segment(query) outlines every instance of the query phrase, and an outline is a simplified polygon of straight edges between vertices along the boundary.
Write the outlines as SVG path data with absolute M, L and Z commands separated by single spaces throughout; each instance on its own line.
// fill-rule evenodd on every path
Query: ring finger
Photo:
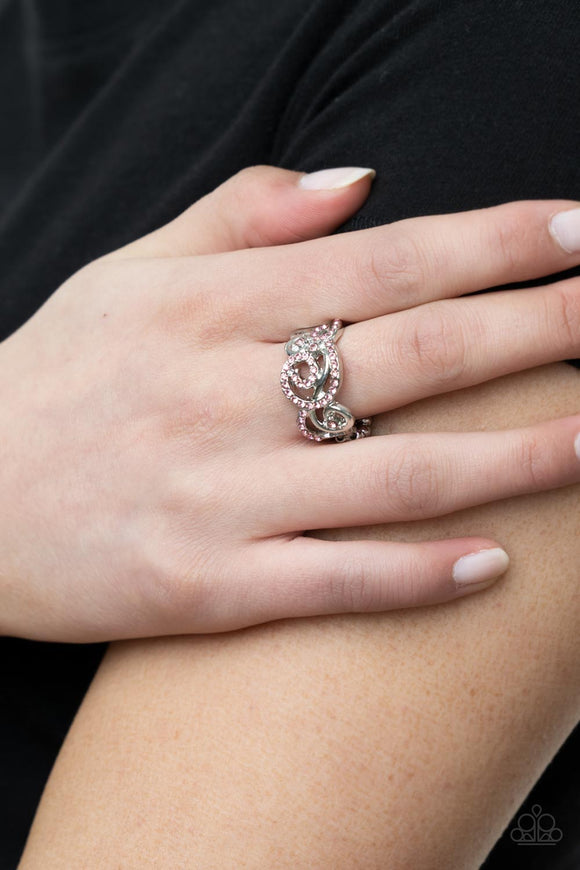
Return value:
M 478 384 L 496 377 L 547 363 L 575 357 L 580 353 L 580 278 L 573 278 L 543 287 L 521 290 L 499 291 L 473 297 L 435 302 L 347 326 L 339 335 L 337 345 L 343 373 L 342 381 L 336 400 L 347 407 L 356 418 L 372 416 L 430 396 Z M 279 344 L 272 348 L 272 365 L 261 366 L 262 376 L 271 379 L 270 389 L 261 393 L 270 396 L 272 404 L 269 418 L 279 420 L 283 397 L 278 387 L 274 390 L 273 368 L 285 358 Z M 287 429 L 287 434 L 293 440 L 299 435 L 298 430 Z

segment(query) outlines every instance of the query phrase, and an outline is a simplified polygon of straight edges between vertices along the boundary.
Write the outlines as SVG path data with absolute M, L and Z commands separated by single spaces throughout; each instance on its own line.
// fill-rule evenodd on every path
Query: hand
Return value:
M 426 396 L 474 384 L 512 371 L 578 355 L 580 344 L 580 282 L 575 278 L 542 287 L 451 299 L 478 289 L 554 273 L 580 263 L 580 255 L 563 251 L 547 228 L 549 215 L 577 205 L 567 201 L 523 201 L 464 213 L 415 218 L 364 231 L 322 238 L 360 206 L 369 189 L 369 176 L 335 190 L 302 190 L 294 173 L 263 166 L 240 173 L 164 228 L 81 269 L 59 288 L 26 324 L 0 346 L 1 442 L 0 495 L 0 603 L 2 632 L 46 640 L 89 641 L 162 634 L 229 630 L 281 617 L 392 608 L 444 601 L 482 588 L 507 567 L 497 542 L 476 537 L 414 544 L 373 541 L 327 541 L 301 535 L 302 530 L 434 517 L 483 502 L 579 481 L 580 462 L 574 448 L 580 416 L 513 431 L 373 436 L 340 444 L 308 442 L 296 429 L 296 408 L 283 396 L 279 382 L 285 342 L 294 329 L 337 317 L 348 323 L 338 345 L 346 375 L 338 398 L 358 417 L 373 415 Z

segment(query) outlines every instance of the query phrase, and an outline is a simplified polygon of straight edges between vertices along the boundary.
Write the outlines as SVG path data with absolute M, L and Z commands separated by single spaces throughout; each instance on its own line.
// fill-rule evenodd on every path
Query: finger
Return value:
M 272 497 L 262 504 L 263 516 L 267 518 L 265 534 L 280 534 L 298 530 L 363 525 L 412 520 L 443 515 L 472 506 L 522 494 L 551 489 L 580 481 L 580 416 L 573 416 L 514 430 L 460 433 L 397 434 L 369 437 L 342 443 L 299 443 L 286 449 L 271 472 L 269 491 Z
M 343 222 L 360 207 L 368 195 L 375 172 L 370 168 L 344 167 L 307 174 L 264 165 L 245 168 L 198 201 L 168 224 L 112 253 L 108 258 L 141 257 L 173 257 L 205 254 L 272 245 L 279 245 L 311 239 L 329 233 Z
M 577 357 L 580 353 L 580 278 L 573 278 L 544 287 L 514 291 L 500 291 L 471 298 L 436 302 L 348 326 L 338 342 L 346 374 L 340 389 L 340 402 L 346 405 L 356 417 L 374 415 L 429 396 L 474 385 L 496 377 L 548 363 Z
M 237 278 L 235 286 L 225 289 L 222 303 L 236 311 L 241 329 L 262 340 L 285 341 L 294 329 L 318 324 L 330 318 L 339 318 L 350 323 L 413 307 L 434 300 L 454 297 L 504 284 L 523 281 L 569 269 L 580 264 L 580 239 L 577 252 L 571 253 L 562 247 L 550 230 L 550 217 L 562 209 L 580 217 L 575 202 L 566 200 L 532 200 L 512 202 L 488 208 L 457 213 L 411 218 L 388 225 L 261 251 L 259 271 L 253 253 L 240 251 L 230 255 Z M 220 270 L 227 269 L 227 261 L 221 261 Z
M 495 542 L 482 538 L 468 538 L 416 543 L 401 543 L 373 541 L 329 541 L 299 536 L 289 541 L 275 539 L 256 546 L 257 556 L 246 558 L 244 573 L 233 590 L 228 588 L 228 596 L 211 604 L 218 623 L 216 630 L 228 630 L 280 618 L 352 612 L 382 611 L 437 603 L 454 599 L 486 588 L 505 572 L 509 563 L 508 555 Z

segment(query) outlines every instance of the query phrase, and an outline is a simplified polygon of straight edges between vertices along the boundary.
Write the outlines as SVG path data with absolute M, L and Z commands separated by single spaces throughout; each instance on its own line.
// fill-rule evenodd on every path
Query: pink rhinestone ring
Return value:
M 284 395 L 299 408 L 297 423 L 300 430 L 306 438 L 316 441 L 334 440 L 340 442 L 370 435 L 372 418 L 364 418 L 356 420 L 347 408 L 334 400 L 341 384 L 341 366 L 336 344 L 342 333 L 336 335 L 342 327 L 342 320 L 334 319 L 315 327 L 302 328 L 293 332 L 285 347 L 288 358 L 282 366 L 280 381 Z

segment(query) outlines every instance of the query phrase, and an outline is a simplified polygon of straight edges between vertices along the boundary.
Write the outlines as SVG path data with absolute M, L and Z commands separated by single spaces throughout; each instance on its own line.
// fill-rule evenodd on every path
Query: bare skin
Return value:
M 225 634 L 113 643 L 70 732 L 47 786 L 21 864 L 21 870 L 64 868 L 326 868 L 399 870 L 478 867 L 543 769 L 580 717 L 580 595 L 579 484 L 551 492 L 522 496 L 421 522 L 314 532 L 315 536 L 336 539 L 370 538 L 411 541 L 458 535 L 487 534 L 509 549 L 512 563 L 505 577 L 481 594 L 451 603 L 396 612 L 288 619 Z M 577 412 L 580 405 L 580 373 L 557 363 L 436 398 L 423 400 L 375 419 L 376 433 L 509 428 Z
M 501 431 L 430 432 L 358 439 L 315 452 L 296 426 L 297 411 L 311 421 L 318 401 L 332 401 L 340 385 L 338 369 L 326 371 L 327 343 L 303 357 L 287 340 L 296 324 L 315 325 L 335 317 L 347 325 L 339 342 L 349 372 L 340 395 L 338 418 L 349 424 L 440 393 L 477 384 L 512 372 L 580 355 L 580 283 L 573 278 L 531 288 L 472 295 L 474 291 L 560 273 L 580 264 L 580 207 L 572 200 L 524 200 L 454 214 L 426 215 L 336 236 L 328 235 L 368 194 L 372 169 L 347 167 L 307 174 L 259 165 L 239 172 L 162 228 L 83 267 L 63 283 L 26 322 L 0 345 L 0 633 L 42 640 L 77 642 L 227 631 L 282 618 L 389 609 L 437 603 L 479 591 L 506 570 L 510 555 L 474 527 L 472 536 L 406 543 L 371 540 L 321 541 L 300 533 L 317 526 L 331 528 L 434 518 L 475 505 L 580 482 L 580 413 Z M 331 173 L 332 187 L 302 187 Z M 314 397 L 312 377 L 323 392 Z M 318 419 L 313 437 L 327 424 Z

